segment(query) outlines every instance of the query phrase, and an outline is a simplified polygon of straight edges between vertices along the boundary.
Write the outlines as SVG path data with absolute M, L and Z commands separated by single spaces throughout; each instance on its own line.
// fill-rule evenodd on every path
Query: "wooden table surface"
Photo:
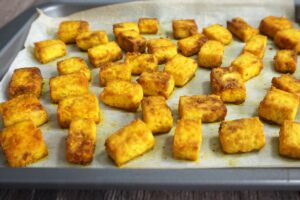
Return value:
M 172 199 L 178 200 L 183 199 L 214 199 L 219 200 L 234 199 L 253 200 L 260 199 L 264 200 L 291 199 L 300 199 L 299 192 L 295 191 L 239 191 L 216 192 L 212 191 L 208 192 L 204 191 L 160 191 L 138 190 L 132 190 L 128 191 L 124 190 L 102 190 L 99 187 L 99 190 L 44 190 L 38 189 L 26 190 L 4 189 L 0 189 L 0 199 L 18 200 L 19 199 L 23 200 L 50 199 L 56 199 L 63 200 L 68 199 L 72 200 L 83 199 L 115 199 L 113 200 L 126 199 L 140 200 L 161 199 L 163 200 Z M 0 28 L 11 20 L 27 8 L 35 4 L 44 2 L 47 0 L 0 0 Z M 214 190 L 218 191 L 218 187 Z

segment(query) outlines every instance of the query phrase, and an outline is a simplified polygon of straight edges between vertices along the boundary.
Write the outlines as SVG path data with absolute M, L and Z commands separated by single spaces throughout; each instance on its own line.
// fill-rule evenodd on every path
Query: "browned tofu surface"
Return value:
M 104 31 L 100 31 L 101 30 L 97 31 L 92 31 L 80 33 L 76 38 L 76 44 L 80 49 L 84 51 L 88 50 L 88 49 L 101 44 L 105 44 L 109 42 L 108 36 L 106 32 Z
M 220 67 L 222 63 L 224 54 L 224 47 L 222 43 L 214 40 L 210 40 L 203 44 L 198 54 L 198 64 L 200 67 L 207 68 L 211 68 Z
M 261 60 L 264 56 L 267 44 L 267 37 L 263 35 L 258 34 L 253 36 L 246 42 L 246 43 L 243 49 L 243 53 L 247 52 L 252 54 L 260 58 Z
M 279 48 L 283 49 L 287 49 L 296 51 L 299 55 L 300 51 L 300 30 L 298 29 L 292 28 L 290 29 L 285 29 L 277 32 L 274 38 L 274 42 Z
M 90 28 L 89 29 L 89 24 L 87 21 L 77 20 L 72 20 L 68 21 L 64 21 L 60 23 L 58 32 L 57 34 L 59 39 L 66 43 L 67 44 L 76 42 L 76 38 L 79 34 L 84 32 L 88 32 Z
M 279 154 L 286 157 L 294 158 L 299 159 L 300 157 L 300 123 L 287 120 L 285 121 L 284 121 L 280 129 L 279 136 Z
M 63 75 L 75 73 L 80 73 L 84 74 L 89 81 L 91 80 L 91 73 L 85 60 L 79 57 L 73 57 L 66 59 L 62 60 L 57 63 L 57 69 L 60 75 Z
M 198 33 L 198 34 L 193 35 L 183 39 L 179 40 L 177 44 L 178 44 L 178 49 L 183 55 L 188 57 L 194 55 L 198 53 L 201 47 L 202 47 L 204 43 L 208 41 L 208 38 L 203 34 L 202 33 Z
M 292 22 L 285 17 L 269 16 L 267 16 L 261 20 L 259 28 L 260 32 L 261 33 L 270 37 L 273 38 L 278 31 L 286 29 L 292 28 Z
M 147 51 L 149 54 L 153 54 L 158 60 L 158 63 L 161 64 L 165 63 L 177 54 L 177 47 L 170 39 L 164 38 L 160 38 L 156 39 L 152 39 L 147 42 Z
M 292 50 L 278 50 L 274 58 L 274 63 L 275 69 L 277 72 L 284 73 L 293 73 L 296 71 L 297 63 L 297 52 L 296 52 Z
M 131 73 L 134 75 L 139 75 L 144 72 L 146 71 L 150 72 L 152 71 L 156 71 L 158 67 L 158 61 L 156 57 L 152 54 L 142 54 L 138 52 L 133 52 L 131 53 L 127 53 L 126 56 L 125 61 L 132 69 Z
M 203 30 L 203 34 L 207 36 L 209 40 L 215 40 L 220 42 L 224 45 L 227 45 L 231 43 L 232 39 L 232 35 L 230 31 L 221 25 L 217 24 L 214 24 L 204 28 Z
M 156 34 L 158 32 L 159 26 L 159 22 L 157 18 L 140 18 L 138 22 L 138 24 L 139 30 L 141 34 Z
M 234 35 L 241 40 L 245 42 L 247 42 L 250 38 L 259 33 L 258 29 L 255 28 L 250 25 L 243 19 L 239 17 L 236 17 L 231 20 L 232 21 L 227 21 L 227 29 Z
M 300 80 L 297 79 L 291 75 L 287 74 L 285 74 L 278 77 L 273 77 L 272 80 L 272 86 L 273 86 L 281 90 L 292 93 L 296 95 L 300 98 Z
M 133 30 L 126 30 L 128 31 L 124 31 L 118 34 L 117 39 L 117 41 L 119 45 L 124 51 L 129 52 L 141 52 L 141 53 L 145 52 L 147 42 L 145 38 L 143 37 L 137 32 Z
M 198 30 L 198 28 L 195 20 L 193 19 L 180 19 L 176 20 L 173 20 L 172 23 L 173 33 L 173 37 L 176 39 L 180 39 L 188 37 L 192 35 L 197 34 Z
M 105 86 L 109 81 L 118 79 L 119 80 L 131 81 L 131 67 L 129 64 L 125 63 L 107 63 L 100 68 L 99 75 L 99 81 L 101 86 Z
M 134 31 L 138 33 L 139 33 L 139 28 L 137 23 L 135 22 L 123 22 L 119 23 L 113 24 L 113 32 L 115 36 L 115 37 L 119 37 L 118 36 L 121 32 L 128 31 Z
M 43 40 L 45 41 L 41 41 L 34 43 L 34 54 L 36 58 L 40 63 L 44 64 L 52 61 L 58 58 L 65 56 L 67 53 L 67 49 L 65 43 L 64 43 L 60 40 Z

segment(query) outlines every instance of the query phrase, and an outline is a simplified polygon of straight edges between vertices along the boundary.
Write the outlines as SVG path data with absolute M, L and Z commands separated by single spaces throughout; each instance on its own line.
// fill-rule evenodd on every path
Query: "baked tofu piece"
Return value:
M 133 30 L 128 30 L 126 31 L 120 32 L 117 37 L 117 41 L 119 45 L 124 51 L 129 52 L 141 52 L 141 53 L 145 52 L 147 42 L 145 38 L 143 37 L 137 32 Z
M 244 102 L 246 97 L 246 91 L 245 84 L 241 76 L 238 72 L 231 69 L 231 68 L 219 67 L 221 68 L 216 68 L 212 69 L 210 76 L 210 81 L 213 95 L 214 94 L 220 96 L 223 102 L 228 103 L 232 103 L 239 104 Z
M 58 58 L 65 56 L 67 53 L 67 49 L 65 43 L 64 43 L 60 40 L 43 40 L 45 41 L 41 41 L 34 43 L 34 54 L 36 58 L 40 63 L 44 64 L 52 61 Z
M 153 135 L 151 131 L 143 121 L 137 119 L 114 133 L 106 139 L 105 144 L 106 151 L 110 158 L 114 161 L 117 166 L 120 166 L 137 157 L 142 155 L 153 148 L 155 144 L 155 140 Z
M 73 21 L 64 21 L 60 23 L 58 32 L 57 34 L 59 39 L 65 43 L 67 44 L 74 43 L 76 42 L 76 38 L 80 33 L 87 32 L 90 30 L 89 24 L 87 21 L 75 20 Z
M 231 43 L 232 39 L 232 35 L 230 31 L 221 25 L 217 24 L 216 24 L 209 26 L 203 29 L 203 34 L 207 36 L 209 40 L 215 40 L 220 42 L 224 45 L 227 45 Z
M 121 80 L 130 81 L 131 81 L 131 67 L 129 64 L 125 63 L 108 63 L 106 64 L 100 68 L 99 77 L 99 82 L 101 86 L 105 86 L 109 81 L 117 79 Z
M 113 32 L 115 36 L 115 37 L 119 37 L 117 36 L 122 32 L 130 30 L 134 31 L 138 33 L 139 33 L 139 28 L 137 23 L 133 22 L 123 22 L 121 23 L 113 24 Z
M 280 129 L 279 136 L 279 154 L 286 157 L 295 158 L 299 159 L 300 157 L 300 123 L 287 120 L 285 121 L 284 121 Z
M 275 87 L 271 87 L 271 88 L 268 92 L 264 98 L 260 103 L 258 111 L 259 112 L 259 116 L 260 118 L 273 123 L 281 125 L 285 120 L 289 120 L 293 121 L 294 120 L 298 110 L 299 102 L 299 98 L 297 95 L 283 91 L 284 90 L 276 89 Z
M 249 118 L 226 121 L 221 122 L 219 130 L 219 140 L 223 151 L 228 154 L 241 153 L 249 152 L 262 149 L 265 144 L 265 139 L 264 128 L 263 124 L 257 116 L 253 118 Z
M 173 157 L 177 159 L 181 159 L 194 161 L 198 160 L 200 149 L 200 148 L 202 141 L 202 131 L 201 120 L 182 119 L 177 121 L 176 129 L 175 132 L 173 140 Z
M 252 54 L 255 55 L 261 59 L 263 58 L 265 53 L 267 42 L 267 37 L 262 35 L 258 35 L 260 34 L 254 36 L 246 42 L 245 47 L 244 45 L 243 53 L 247 52 Z
M 143 98 L 143 89 L 140 84 L 129 82 L 130 81 L 118 80 L 113 80 L 109 82 L 108 82 L 106 86 L 100 95 L 100 99 L 107 105 L 113 107 L 118 108 L 129 111 L 136 111 L 138 108 Z
M 220 121 L 224 120 L 227 113 L 227 109 L 220 97 L 215 95 L 196 95 L 192 96 L 181 96 L 179 100 L 179 105 L 178 109 L 179 113 L 181 119 L 187 119 L 198 120 L 200 119 L 203 123 L 207 123 Z
M 196 68 L 197 70 L 197 64 L 195 60 L 191 58 L 188 58 L 179 54 L 177 54 L 177 55 L 167 62 L 165 66 L 164 71 L 172 75 L 174 79 L 175 83 L 175 85 L 180 87 L 183 86 L 190 80 L 195 76 Z
M 283 29 L 285 30 L 278 31 L 275 36 L 274 38 L 274 42 L 279 48 L 284 49 L 288 49 L 296 51 L 299 55 L 300 51 L 300 30 L 298 29 Z
M 263 67 L 263 63 L 261 59 L 254 55 L 250 53 L 246 52 L 247 53 L 243 53 L 234 60 L 232 61 L 231 66 L 232 69 L 238 71 L 241 75 L 244 81 L 246 81 L 258 75 L 261 71 Z
M 71 125 L 72 120 L 80 118 L 85 119 L 89 119 L 96 123 L 97 125 L 101 120 L 101 116 L 99 104 L 97 97 L 95 94 L 85 94 L 83 95 L 73 96 L 67 97 L 61 100 L 58 105 L 57 110 L 57 119 L 61 128 L 67 128 Z
M 89 92 L 88 85 L 88 80 L 84 74 L 80 73 L 72 73 L 74 74 L 69 74 L 53 77 L 50 80 L 50 96 L 53 103 L 57 103 L 62 99 L 66 97 L 77 95 L 81 95 L 86 94 Z
M 108 36 L 106 32 L 104 31 L 100 31 L 91 31 L 80 33 L 76 38 L 76 43 L 77 47 L 84 51 L 88 50 L 88 49 L 101 44 L 105 44 L 109 42 Z
M 183 55 L 188 57 L 194 55 L 198 53 L 200 49 L 203 45 L 204 43 L 208 41 L 208 39 L 204 34 L 200 33 L 193 35 L 183 39 L 179 40 L 177 44 L 178 44 L 178 49 Z
M 8 94 L 10 98 L 13 98 L 20 95 L 25 94 L 30 94 L 39 98 L 41 94 L 43 79 L 40 69 L 36 67 L 28 67 L 26 68 L 21 68 L 15 69 L 8 86 Z
M 259 27 L 260 33 L 264 34 L 262 35 L 267 35 L 268 37 L 273 38 L 278 31 L 286 29 L 292 28 L 293 25 L 292 22 L 285 17 L 267 16 L 261 20 Z
M 165 98 L 161 96 L 148 96 L 150 97 L 145 97 L 142 101 L 142 108 L 143 120 L 150 129 L 151 130 L 153 134 L 163 133 L 167 133 L 168 132 L 172 129 L 173 123 L 173 119 L 171 111 L 166 102 Z
M 65 59 L 57 63 L 57 69 L 60 75 L 63 75 L 75 73 L 82 73 L 90 82 L 91 78 L 91 73 L 86 62 L 82 58 L 78 57 L 70 57 L 72 58 Z
M 104 64 L 109 62 L 113 62 L 122 59 L 123 54 L 121 49 L 116 42 L 109 42 L 105 44 L 98 45 L 89 49 L 88 50 L 88 57 L 91 63 L 94 67 L 99 67 Z
M 188 37 L 192 35 L 197 34 L 198 30 L 197 24 L 196 23 L 194 19 L 181 19 L 177 20 L 173 20 L 172 23 L 173 33 L 173 37 L 176 39 L 180 39 Z
M 166 62 L 177 54 L 177 46 L 170 40 L 166 38 L 159 38 L 157 39 L 153 39 L 149 40 L 147 44 L 148 50 L 147 50 L 149 54 L 153 54 L 158 60 L 158 64 L 162 64 Z
M 224 48 L 223 44 L 217 41 L 211 40 L 210 40 L 203 44 L 198 54 L 198 64 L 200 67 L 209 68 L 213 68 L 221 66 L 223 58 L 224 52 Z
M 231 20 L 232 21 L 227 21 L 227 29 L 235 36 L 239 39 L 244 42 L 246 42 L 255 35 L 259 33 L 258 29 L 255 28 L 248 24 L 246 21 L 239 17 L 236 17 Z
M 30 164 L 34 163 L 48 155 L 48 150 L 40 129 L 36 127 L 34 123 L 30 120 L 25 120 L 12 125 L 5 128 L 1 131 L 1 146 L 8 163 L 12 167 L 24 167 Z
M 142 54 L 138 52 L 133 52 L 131 53 L 127 53 L 126 56 L 125 61 L 132 69 L 131 73 L 134 75 L 139 75 L 144 72 L 146 71 L 150 72 L 152 71 L 156 71 L 158 67 L 158 61 L 156 57 L 152 54 Z
M 1 104 L 3 123 L 5 127 L 9 126 L 22 121 L 27 120 L 32 120 L 35 125 L 39 126 L 47 122 L 48 120 L 48 115 L 46 111 L 41 104 L 37 97 L 33 95 L 23 94 L 25 95 L 20 95 L 16 97 Z
M 139 78 L 137 80 L 138 83 L 142 86 L 144 95 L 147 96 L 156 96 L 158 95 L 163 96 L 167 99 L 170 96 L 174 89 L 175 83 L 173 76 L 165 72 L 155 71 L 157 72 L 143 72 Z
M 66 157 L 67 161 L 71 163 L 84 165 L 88 164 L 92 162 L 96 144 L 96 125 L 94 121 L 90 119 L 84 119 L 78 118 L 71 121 L 70 128 L 69 127 L 68 135 L 66 139 Z
M 279 89 L 287 92 L 292 93 L 296 95 L 300 98 L 300 80 L 297 79 L 291 75 L 287 74 L 285 74 L 278 77 L 273 77 L 272 80 L 272 86 L 273 86 Z
M 142 34 L 156 34 L 158 32 L 159 26 L 159 22 L 157 18 L 140 18 L 138 22 L 139 32 Z
M 284 73 L 293 73 L 296 71 L 297 63 L 297 54 L 295 51 L 291 50 L 278 50 L 274 58 L 275 69 L 277 72 Z

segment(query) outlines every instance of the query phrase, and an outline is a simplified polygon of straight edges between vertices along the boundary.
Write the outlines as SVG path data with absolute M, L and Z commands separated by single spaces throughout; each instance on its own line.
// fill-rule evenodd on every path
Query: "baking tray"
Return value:
M 82 168 L 0 168 L 0 187 L 4 188 L 8 187 L 21 188 L 78 188 L 83 189 L 102 188 L 151 189 L 209 189 L 213 190 L 254 189 L 299 189 L 300 185 L 300 169 L 296 168 L 239 168 L 205 169 L 103 169 L 92 169 Z M 65 16 L 78 11 L 98 6 L 102 6 L 114 3 L 126 2 L 123 0 L 117 0 L 111 1 L 107 0 L 103 0 L 96 3 L 92 1 L 81 3 L 76 3 L 56 2 L 46 3 L 30 8 L 0 30 L 0 64 L 1 62 L 0 75 L 1 80 L 17 54 L 22 48 L 31 24 L 37 18 L 37 7 L 50 16 Z M 296 1 L 300 7 L 299 0 Z

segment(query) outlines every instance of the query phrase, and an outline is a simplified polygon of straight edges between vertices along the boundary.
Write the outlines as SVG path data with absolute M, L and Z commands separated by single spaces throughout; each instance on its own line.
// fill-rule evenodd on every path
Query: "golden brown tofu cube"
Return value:
M 141 34 L 156 34 L 158 32 L 159 26 L 159 22 L 157 18 L 140 18 L 138 22 L 138 24 L 139 30 Z
M 99 67 L 104 64 L 110 62 L 116 61 L 122 59 L 123 54 L 121 49 L 116 42 L 109 42 L 105 44 L 98 45 L 89 49 L 88 50 L 88 56 L 90 61 L 94 67 Z
M 108 63 L 106 64 L 100 68 L 99 77 L 99 81 L 101 86 L 105 86 L 109 81 L 117 79 L 121 80 L 130 81 L 131 81 L 131 67 L 129 64 L 125 63 Z
M 300 98 L 300 80 L 297 79 L 291 75 L 287 74 L 285 74 L 278 77 L 273 77 L 272 82 L 272 86 L 273 86 L 281 90 L 292 93 L 296 95 Z
M 111 159 L 112 159 L 118 167 L 137 157 L 142 155 L 153 148 L 155 144 L 155 140 L 151 131 L 143 121 L 137 119 L 124 127 L 120 129 L 107 138 L 105 142 L 106 151 Z
M 146 71 L 150 72 L 152 71 L 156 71 L 158 67 L 158 61 L 156 57 L 152 54 L 142 54 L 138 52 L 134 52 L 132 53 L 127 53 L 126 56 L 125 61 L 132 69 L 131 73 L 134 75 L 139 75 L 144 72 Z
M 299 159 L 300 157 L 300 123 L 286 120 L 287 121 L 284 121 L 280 129 L 279 136 L 279 151 L 280 155 L 292 158 L 296 158 Z
M 203 45 L 204 43 L 208 41 L 208 38 L 203 34 L 200 33 L 193 35 L 189 37 L 182 39 L 178 41 L 178 49 L 183 55 L 188 57 L 194 55 L 198 53 L 200 49 Z
M 57 118 L 59 123 L 62 128 L 67 128 L 69 127 L 72 120 L 79 118 L 89 119 L 98 124 L 101 120 L 100 109 L 98 100 L 95 94 L 85 94 L 83 95 L 66 97 L 59 102 L 57 109 Z
M 142 101 L 142 108 L 143 120 L 147 125 L 149 127 L 153 134 L 162 133 L 166 133 L 170 131 L 173 125 L 173 119 L 171 111 L 166 102 L 165 98 L 161 96 L 151 96 L 149 97 L 145 97 Z
M 212 93 L 217 95 L 221 97 L 222 101 L 228 103 L 232 103 L 239 104 L 244 102 L 246 97 L 246 90 L 244 82 L 241 76 L 238 72 L 231 69 L 232 68 L 219 67 L 221 68 L 216 68 L 212 69 L 210 76 L 210 80 L 212 91 Z
M 158 71 L 154 72 L 143 72 L 139 78 L 137 80 L 138 83 L 142 86 L 143 90 L 145 96 L 156 96 L 158 95 L 163 96 L 167 99 L 170 96 L 174 89 L 175 83 L 173 76 L 165 72 L 161 72 Z
M 119 37 L 117 36 L 122 32 L 130 30 L 134 31 L 138 33 L 139 33 L 139 29 L 137 23 L 133 22 L 123 22 L 121 23 L 113 24 L 113 32 L 115 36 L 115 37 Z
M 48 155 L 48 150 L 46 144 L 44 140 L 41 132 L 39 128 L 37 128 L 31 120 L 24 120 L 26 121 L 19 122 L 13 125 L 9 126 L 5 128 L 1 131 L 1 146 L 8 163 L 12 167 L 24 167 L 30 164 L 34 163 Z
M 241 75 L 244 81 L 246 81 L 258 75 L 261 71 L 263 67 L 263 63 L 261 59 L 254 55 L 250 53 L 246 52 L 237 57 L 236 59 L 232 61 L 231 65 L 232 69 L 238 71 Z
M 221 121 L 224 120 L 227 113 L 227 109 L 220 97 L 215 95 L 197 95 L 193 96 L 181 96 L 179 100 L 179 105 L 178 109 L 179 113 L 181 119 L 185 119 L 200 120 L 204 123 Z
M 71 163 L 85 165 L 91 163 L 93 159 L 93 156 L 96 144 L 96 125 L 94 121 L 90 119 L 83 119 L 79 118 L 71 121 L 70 128 L 69 127 L 68 135 L 66 139 L 66 155 L 67 161 Z
M 63 41 L 63 42 L 67 44 L 74 43 L 76 42 L 76 37 L 81 33 L 90 31 L 89 24 L 87 21 L 73 20 L 75 21 L 64 21 L 60 23 L 58 32 L 57 34 L 59 39 Z
M 75 73 L 81 73 L 86 76 L 86 77 L 90 82 L 91 78 L 91 73 L 86 62 L 82 58 L 78 57 L 72 57 L 58 62 L 57 65 L 57 69 L 60 75 L 63 75 Z
M 41 94 L 43 79 L 40 69 L 36 67 L 29 67 L 25 68 L 21 68 L 15 69 L 13 74 L 9 83 L 8 92 L 10 98 L 13 98 L 20 95 L 25 94 L 30 94 L 39 98 Z
M 48 115 L 46 111 L 41 104 L 37 97 L 36 97 L 32 95 L 24 94 L 25 95 L 20 95 L 10 100 L 5 102 L 1 104 L 3 122 L 5 127 L 6 127 L 25 120 L 32 120 L 35 125 L 39 126 L 47 122 L 48 120 Z
M 167 62 L 165 66 L 164 71 L 172 75 L 174 79 L 176 87 L 177 86 L 183 86 L 190 80 L 195 76 L 196 68 L 197 70 L 197 64 L 195 60 L 190 58 L 188 58 L 179 54 L 177 54 L 177 55 Z
M 159 65 L 160 64 L 164 63 L 168 60 L 175 56 L 177 53 L 177 46 L 170 40 L 166 38 L 161 38 L 157 39 L 152 39 L 148 41 L 147 45 L 149 54 L 153 54 L 158 60 Z
M 255 28 L 249 25 L 246 21 L 239 17 L 236 17 L 231 20 L 232 21 L 227 21 L 227 29 L 234 35 L 241 40 L 245 42 L 247 42 L 250 38 L 259 33 L 258 29 Z
M 284 73 L 293 73 L 296 71 L 297 63 L 297 54 L 295 51 L 291 50 L 278 50 L 274 58 L 275 69 L 277 72 Z
M 203 34 L 207 36 L 209 40 L 215 40 L 220 42 L 224 45 L 227 45 L 231 43 L 232 39 L 232 35 L 230 31 L 221 25 L 217 24 L 216 24 L 209 26 L 203 29 Z
M 196 23 L 194 19 L 182 19 L 178 20 L 173 20 L 172 23 L 173 33 L 173 37 L 176 39 L 180 39 L 188 37 L 192 35 L 197 34 L 198 30 L 197 24 Z
M 143 37 L 137 32 L 133 30 L 127 30 L 129 31 L 124 31 L 118 34 L 117 39 L 117 41 L 119 45 L 124 51 L 129 52 L 141 52 L 141 53 L 145 52 L 147 42 L 145 38 Z
M 203 44 L 198 54 L 198 64 L 200 67 L 209 68 L 213 68 L 221 66 L 223 58 L 224 52 L 224 48 L 223 44 L 217 41 L 211 40 L 210 40 Z
M 200 148 L 202 141 L 202 133 L 201 120 L 182 119 L 177 121 L 176 129 L 175 132 L 173 140 L 173 157 L 177 159 L 191 160 L 194 161 L 198 160 L 200 149 Z
M 250 151 L 260 150 L 265 144 L 265 139 L 264 128 L 263 124 L 257 116 L 253 118 L 249 118 L 226 121 L 221 122 L 219 130 L 219 140 L 223 151 L 228 154 L 239 153 L 252 152 Z
M 246 42 L 246 43 L 243 50 L 243 53 L 247 52 L 252 54 L 255 55 L 261 59 L 263 58 L 265 53 L 267 42 L 267 37 L 262 35 L 256 35 Z
M 285 17 L 268 16 L 261 20 L 259 28 L 260 32 L 261 33 L 270 37 L 273 38 L 278 31 L 286 29 L 292 28 L 292 22 Z
M 60 40 L 46 40 L 42 41 L 34 43 L 35 46 L 34 51 L 35 56 L 38 61 L 43 64 L 47 63 L 61 57 L 65 56 L 67 53 L 67 49 L 65 43 L 64 43 Z
M 94 32 L 88 31 L 90 32 L 85 32 L 78 34 L 78 36 L 76 38 L 76 43 L 77 47 L 84 51 L 88 50 L 88 49 L 101 44 L 105 44 L 109 42 L 108 36 L 106 32 L 104 31 L 92 31 Z
M 300 51 L 300 30 L 298 29 L 283 29 L 285 30 L 278 31 L 275 36 L 274 38 L 274 42 L 279 48 L 284 49 L 288 49 L 296 51 L 299 55 Z
M 261 118 L 269 122 L 270 122 L 281 125 L 285 120 L 289 120 L 293 121 L 294 120 L 298 110 L 299 104 L 299 99 L 297 95 L 283 91 L 284 90 L 276 89 L 275 87 L 271 87 L 271 88 L 268 92 L 264 98 L 260 103 L 258 111 L 259 113 L 260 118 Z
M 109 82 L 108 82 L 102 93 L 100 94 L 100 98 L 103 102 L 104 103 L 109 106 L 126 110 L 131 111 L 136 111 L 138 108 L 143 98 L 143 88 L 139 84 L 126 81 L 122 80 L 113 80 Z
M 69 74 L 53 77 L 50 80 L 50 95 L 51 99 L 54 103 L 58 103 L 63 98 L 75 95 L 81 95 L 86 94 L 89 92 L 88 85 L 88 80 L 84 74 L 80 73 L 72 73 L 74 74 Z

